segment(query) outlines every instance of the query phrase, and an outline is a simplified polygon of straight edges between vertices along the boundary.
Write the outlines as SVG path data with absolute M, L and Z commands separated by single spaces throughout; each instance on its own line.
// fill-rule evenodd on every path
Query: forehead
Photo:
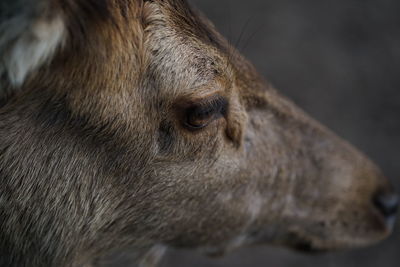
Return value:
M 168 90 L 169 95 L 171 92 L 180 93 L 193 93 L 196 89 L 203 88 L 218 83 L 226 83 L 230 81 L 232 77 L 232 73 L 230 65 L 228 62 L 228 53 L 221 39 L 208 22 L 196 15 L 184 1 L 176 0 L 171 1 L 149 1 L 145 3 L 144 10 L 145 32 L 145 46 L 147 50 L 149 72 L 151 76 L 151 80 L 156 83 L 157 88 Z

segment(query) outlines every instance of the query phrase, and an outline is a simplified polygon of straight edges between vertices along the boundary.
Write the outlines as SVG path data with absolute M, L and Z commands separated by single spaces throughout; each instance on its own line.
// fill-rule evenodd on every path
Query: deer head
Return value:
M 2 104 L 0 111 L 0 266 L 80 266 L 119 250 L 131 250 L 136 256 L 136 263 L 152 265 L 161 253 L 161 247 L 181 247 L 201 249 L 209 254 L 222 253 L 246 244 L 273 244 L 308 250 L 330 250 L 368 245 L 387 237 L 391 231 L 397 206 L 397 199 L 391 187 L 378 168 L 361 153 L 314 120 L 276 91 L 258 75 L 254 67 L 223 39 L 208 20 L 192 11 L 183 0 L 124 1 L 44 0 L 6 0 L 0 7 L 0 64 Z

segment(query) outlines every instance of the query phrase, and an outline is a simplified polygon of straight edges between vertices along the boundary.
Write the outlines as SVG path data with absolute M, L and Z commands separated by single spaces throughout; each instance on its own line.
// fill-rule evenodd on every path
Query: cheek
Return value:
M 227 196 L 214 196 L 217 190 L 202 192 L 200 187 L 187 188 L 188 192 L 185 192 L 184 199 L 173 201 L 173 209 L 165 213 L 167 217 L 163 219 L 164 223 L 168 225 L 167 230 L 173 244 L 179 246 L 192 246 L 196 247 L 213 246 L 226 246 L 228 243 L 233 242 L 245 232 L 251 220 L 251 215 L 246 208 L 240 203 L 221 201 L 219 198 Z M 212 185 L 203 185 L 202 188 L 206 187 L 210 188 Z M 196 191 L 195 195 L 190 192 Z
M 176 168 L 162 168 L 157 173 L 167 177 L 164 181 L 171 189 L 168 193 L 165 189 L 158 197 L 164 201 L 161 206 L 155 208 L 164 210 L 156 214 L 164 214 L 165 217 L 161 219 L 168 227 L 168 231 L 173 231 L 167 234 L 172 237 L 173 241 L 175 245 L 190 245 L 194 246 L 221 245 L 225 246 L 229 243 L 238 244 L 238 240 L 247 232 L 258 218 L 264 205 L 261 196 L 254 194 L 254 189 L 245 181 L 238 179 L 226 172 L 215 172 L 212 168 L 221 169 L 213 165 L 210 169 L 204 168 L 200 168 L 194 169 L 193 165 L 181 165 Z M 222 163 L 217 161 L 217 165 Z

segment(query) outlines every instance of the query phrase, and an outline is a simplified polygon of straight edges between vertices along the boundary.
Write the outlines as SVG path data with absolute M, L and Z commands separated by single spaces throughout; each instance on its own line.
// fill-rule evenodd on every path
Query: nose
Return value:
M 375 195 L 373 202 L 377 209 L 383 214 L 385 218 L 390 220 L 394 218 L 397 212 L 399 204 L 399 198 L 396 194 L 390 193 L 379 193 Z

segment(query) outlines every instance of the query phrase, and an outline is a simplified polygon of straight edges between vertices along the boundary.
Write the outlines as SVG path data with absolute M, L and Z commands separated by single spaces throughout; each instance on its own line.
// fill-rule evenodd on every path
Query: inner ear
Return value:
M 43 0 L 31 1 L 33 0 L 0 0 L 0 75 L 1 79 L 0 88 L 0 97 L 6 93 L 5 90 L 14 89 L 20 87 L 30 75 L 34 73 L 42 64 L 50 63 L 56 52 L 62 45 L 68 37 L 79 35 L 86 25 L 97 22 L 97 20 L 110 17 L 110 10 L 109 6 L 112 1 L 104 0 L 71 0 L 65 1 Z
M 5 0 L 4 6 L 6 9 L 0 17 L 0 75 L 5 76 L 12 87 L 17 87 L 21 85 L 29 74 L 46 62 L 49 61 L 56 50 L 62 42 L 65 36 L 65 25 L 61 15 L 54 14 L 50 16 L 45 13 L 49 13 L 49 8 L 44 5 L 26 3 L 26 6 L 16 7 L 10 3 L 11 1 Z M 21 0 L 13 0 L 18 2 Z

